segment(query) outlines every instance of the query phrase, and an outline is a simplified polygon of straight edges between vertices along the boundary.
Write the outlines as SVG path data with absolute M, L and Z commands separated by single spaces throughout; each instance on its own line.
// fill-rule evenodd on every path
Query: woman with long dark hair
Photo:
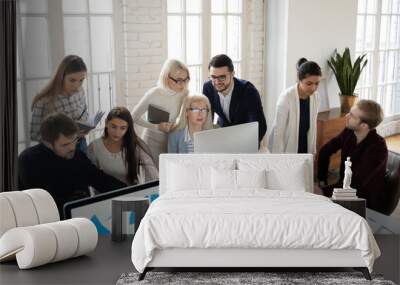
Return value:
M 321 69 L 317 63 L 304 58 L 300 58 L 296 65 L 298 82 L 284 91 L 278 99 L 274 122 L 271 134 L 269 138 L 269 148 L 272 153 L 316 153 L 317 113 L 318 115 L 319 102 L 317 90 L 322 76 Z
M 32 141 L 40 141 L 40 127 L 41 123 L 48 114 L 56 112 L 64 113 L 75 121 L 86 121 L 88 118 L 88 114 L 84 89 L 83 91 L 82 84 L 86 77 L 87 69 L 85 63 L 79 56 L 73 55 L 67 55 L 59 65 L 53 77 L 45 88 L 40 91 L 34 98 L 32 104 L 32 116 L 30 133 Z M 78 143 L 78 148 L 84 151 L 86 150 L 86 141 L 82 132 L 80 141 Z
M 106 173 L 130 185 L 141 183 L 158 179 L 158 172 L 153 160 L 148 146 L 136 135 L 132 117 L 128 109 L 121 107 L 116 107 L 109 112 L 106 119 L 104 133 L 102 137 L 95 140 L 88 146 L 88 156 L 95 165 Z

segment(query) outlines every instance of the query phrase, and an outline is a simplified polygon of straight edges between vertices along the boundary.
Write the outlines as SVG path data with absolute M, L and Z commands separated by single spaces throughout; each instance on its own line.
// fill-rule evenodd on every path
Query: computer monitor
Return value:
M 258 139 L 258 122 L 252 122 L 228 127 L 202 131 L 194 133 L 194 152 L 197 153 L 257 153 L 259 144 Z
M 89 197 L 74 201 L 69 202 L 64 205 L 64 215 L 66 219 L 78 217 L 84 217 L 90 219 L 95 225 L 99 234 L 102 235 L 107 235 L 111 233 L 111 221 L 112 215 L 111 202 L 113 198 L 133 196 L 136 197 L 148 197 L 150 201 L 158 197 L 159 180 L 156 181 L 148 182 L 147 183 L 130 186 Z M 133 232 L 132 224 L 134 226 L 134 216 L 132 212 L 125 212 L 126 217 L 125 220 L 127 224 L 123 228 L 124 233 L 129 233 Z

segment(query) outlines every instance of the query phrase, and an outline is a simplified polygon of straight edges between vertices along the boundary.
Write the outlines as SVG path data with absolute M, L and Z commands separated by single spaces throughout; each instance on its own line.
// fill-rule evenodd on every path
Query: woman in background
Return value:
M 30 133 L 32 141 L 40 141 L 40 127 L 41 123 L 46 116 L 51 113 L 56 112 L 64 113 L 75 121 L 86 121 L 88 118 L 88 114 L 85 96 L 85 93 L 82 87 L 82 84 L 86 77 L 87 69 L 85 63 L 79 56 L 73 55 L 67 55 L 58 66 L 55 74 L 46 87 L 35 96 L 32 103 L 32 116 Z M 77 148 L 78 148 L 85 152 L 87 144 L 85 138 L 86 133 L 82 133 L 78 142 Z
M 175 122 L 182 104 L 183 99 L 188 95 L 188 83 L 190 79 L 189 71 L 186 65 L 178 60 L 170 59 L 165 62 L 161 71 L 157 85 L 148 91 L 134 108 L 132 112 L 132 117 L 136 124 L 144 128 L 142 137 L 149 147 L 157 167 L 159 154 L 167 152 L 168 136 L 173 122 Z M 150 104 L 169 113 L 169 118 L 168 122 L 162 122 L 158 124 L 151 123 L 142 116 L 147 112 Z
M 316 153 L 316 143 L 317 117 L 319 104 L 318 95 L 316 91 L 320 82 L 322 73 L 318 64 L 312 61 L 308 61 L 302 57 L 297 64 L 297 72 L 298 82 L 284 91 L 280 96 L 277 103 L 275 118 L 271 134 L 269 140 L 269 148 L 272 153 Z
M 199 94 L 187 96 L 184 100 L 178 117 L 173 127 L 168 139 L 168 153 L 190 153 L 194 151 L 193 146 L 193 133 L 209 129 L 212 129 L 211 107 L 208 99 L 205 95 Z
M 91 143 L 88 148 L 88 157 L 97 167 L 106 173 L 124 182 L 129 185 L 133 185 L 158 179 L 158 172 L 155 166 L 148 147 L 135 133 L 133 121 L 129 110 L 123 107 L 116 107 L 111 110 L 107 116 L 105 124 L 104 135 Z

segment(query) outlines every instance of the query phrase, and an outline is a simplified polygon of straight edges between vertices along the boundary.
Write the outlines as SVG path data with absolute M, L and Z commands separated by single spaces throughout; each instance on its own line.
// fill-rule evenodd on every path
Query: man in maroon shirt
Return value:
M 384 139 L 376 132 L 375 128 L 380 124 L 383 119 L 383 113 L 379 104 L 371 100 L 360 100 L 350 111 L 346 116 L 346 127 L 341 133 L 326 144 L 321 148 L 318 159 L 318 176 L 319 184 L 324 195 L 330 197 L 334 187 L 341 188 L 344 176 L 344 163 L 349 156 L 352 162 L 352 176 L 351 187 L 356 189 L 359 197 L 367 199 L 367 207 L 379 211 L 384 200 L 384 184 L 388 154 L 387 146 Z M 330 156 L 341 149 L 340 180 L 334 185 L 327 185 L 327 175 Z

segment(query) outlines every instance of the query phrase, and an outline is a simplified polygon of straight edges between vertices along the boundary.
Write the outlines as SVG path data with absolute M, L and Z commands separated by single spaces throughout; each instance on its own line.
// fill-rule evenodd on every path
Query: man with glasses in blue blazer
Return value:
M 231 59 L 226 54 L 221 54 L 213 57 L 210 62 L 208 67 L 210 80 L 204 83 L 203 88 L 203 94 L 207 96 L 211 104 L 212 114 L 218 114 L 218 126 L 224 127 L 257 121 L 259 125 L 259 143 L 263 138 L 267 129 L 266 120 L 264 115 L 263 108 L 259 93 L 255 87 L 251 82 L 234 77 L 234 67 Z

